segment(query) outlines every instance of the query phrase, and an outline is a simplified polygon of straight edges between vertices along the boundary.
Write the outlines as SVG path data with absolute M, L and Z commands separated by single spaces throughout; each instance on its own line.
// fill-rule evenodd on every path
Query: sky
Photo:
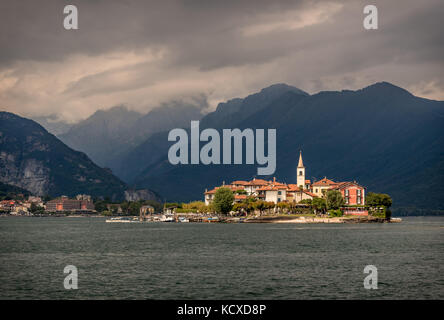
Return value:
M 0 109 L 16 113 L 26 117 L 50 116 L 69 122 L 76 122 L 89 116 L 99 109 L 107 109 L 117 105 L 125 105 L 130 109 L 145 113 L 151 109 L 172 101 L 191 103 L 205 99 L 207 111 L 214 109 L 218 103 L 237 97 L 243 97 L 275 83 L 288 83 L 312 94 L 324 90 L 358 89 L 380 81 L 387 81 L 404 88 L 416 95 L 431 99 L 444 100 L 444 38 L 442 34 L 443 0 L 388 0 L 376 1 L 346 0 L 336 1 L 202 0 L 162 1 L 102 0 L 69 1 L 57 0 L 6 0 L 0 2 Z M 378 9 L 378 30 L 366 30 L 363 26 L 363 8 L 368 4 L 374 4 Z M 78 9 L 78 30 L 65 30 L 63 7 L 73 3 Z

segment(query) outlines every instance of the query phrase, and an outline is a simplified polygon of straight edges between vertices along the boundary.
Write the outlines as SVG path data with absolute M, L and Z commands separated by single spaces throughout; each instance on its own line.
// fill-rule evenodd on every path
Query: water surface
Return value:
M 405 218 L 402 224 L 236 224 L 151 223 L 139 224 L 107 223 L 101 218 L 1 217 L 0 222 L 0 299 L 321 299 L 444 299 L 444 271 L 441 266 L 444 261 L 444 217 Z M 66 265 L 75 265 L 79 271 L 79 290 L 65 290 L 63 286 L 64 275 L 63 270 Z M 377 290 L 366 290 L 363 286 L 364 275 L 363 270 L 366 265 L 374 265 L 378 267 L 379 286 Z

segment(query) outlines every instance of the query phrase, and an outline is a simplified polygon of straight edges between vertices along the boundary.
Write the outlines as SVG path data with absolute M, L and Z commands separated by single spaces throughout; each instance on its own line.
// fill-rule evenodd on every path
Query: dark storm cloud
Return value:
M 387 80 L 411 90 L 416 94 L 443 99 L 443 69 L 444 43 L 441 33 L 441 21 L 444 14 L 444 7 L 439 0 L 374 1 L 379 11 L 379 30 L 367 31 L 362 26 L 364 1 L 296 1 L 242 0 L 124 1 L 120 0 L 68 1 L 1 1 L 0 6 L 0 95 L 1 107 L 26 114 L 57 113 L 66 118 L 77 119 L 88 115 L 96 109 L 126 103 L 137 109 L 146 109 L 170 99 L 176 100 L 203 94 L 214 104 L 219 101 L 248 94 L 274 82 L 286 82 L 310 92 L 324 90 L 348 88 L 355 89 L 376 81 Z M 79 8 L 79 30 L 68 31 L 63 28 L 63 6 L 72 3 Z
M 91 54 L 96 54 L 119 48 L 136 48 L 160 45 L 178 46 L 195 41 L 202 42 L 202 37 L 206 37 L 210 42 L 213 36 L 225 41 L 236 32 L 235 27 L 253 19 L 257 14 L 295 8 L 302 5 L 302 1 L 254 1 L 254 6 L 251 1 L 122 1 L 91 1 L 24 0 L 20 1 L 2 1 L 0 5 L 0 43 L 2 50 L 0 57 L 2 64 L 22 59 L 59 59 L 66 55 L 80 52 Z M 68 32 L 63 28 L 63 9 L 66 4 L 75 4 L 79 10 L 79 30 Z

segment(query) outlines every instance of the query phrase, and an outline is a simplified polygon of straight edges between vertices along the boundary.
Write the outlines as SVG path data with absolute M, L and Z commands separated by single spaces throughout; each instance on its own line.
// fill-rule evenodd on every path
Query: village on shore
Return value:
M 233 222 L 282 223 L 335 223 L 358 222 L 397 222 L 401 219 L 391 218 L 390 207 L 392 203 L 391 197 L 385 194 L 367 193 L 366 188 L 354 181 L 336 182 L 325 177 L 313 183 L 305 177 L 305 167 L 300 152 L 296 175 L 296 184 L 279 183 L 275 178 L 268 180 L 254 178 L 249 181 L 238 180 L 218 186 L 204 192 L 204 201 L 193 201 L 189 203 L 161 203 L 154 201 L 127 201 L 116 203 L 106 199 L 92 199 L 90 195 L 80 194 L 74 199 L 63 196 L 54 199 L 44 197 L 18 195 L 14 197 L 4 197 L 0 202 L 0 215 L 37 216 L 106 216 L 108 222 Z

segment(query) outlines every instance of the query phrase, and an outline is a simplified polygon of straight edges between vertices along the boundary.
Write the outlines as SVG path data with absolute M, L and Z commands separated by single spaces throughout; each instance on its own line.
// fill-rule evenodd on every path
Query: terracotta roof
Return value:
M 322 179 L 313 183 L 313 186 L 328 186 L 336 184 L 334 181 L 330 180 L 325 177 L 325 178 Z
M 288 191 L 300 191 L 299 185 L 298 187 L 296 184 L 295 184 L 288 184 Z
M 247 181 L 237 180 L 235 181 L 234 181 L 230 184 L 233 185 L 248 185 L 249 182 Z
M 262 179 L 254 179 L 249 182 L 248 181 L 248 185 L 258 185 L 256 186 L 263 185 L 268 185 L 270 182 L 267 181 Z
M 330 187 L 330 189 L 342 189 L 353 185 L 356 186 L 363 188 L 365 188 L 364 187 L 360 185 L 356 182 L 338 182 L 337 184 Z
M 305 180 L 305 184 L 311 184 L 311 180 Z
M 222 186 L 216 187 L 213 189 L 204 193 L 205 194 L 213 194 L 218 190 L 216 189 L 223 188 L 227 188 L 233 191 L 244 190 L 244 188 L 242 187 L 235 187 L 231 185 L 224 185 Z
M 315 197 L 317 197 L 317 195 L 315 195 L 315 194 L 305 190 L 303 192 L 308 195 L 314 198 Z
M 242 200 L 243 199 L 247 199 L 247 196 L 245 195 L 235 195 L 234 198 L 237 199 Z
M 288 187 L 285 185 L 282 184 L 278 185 L 270 185 L 264 186 L 256 190 L 259 191 L 269 191 L 286 190 Z

